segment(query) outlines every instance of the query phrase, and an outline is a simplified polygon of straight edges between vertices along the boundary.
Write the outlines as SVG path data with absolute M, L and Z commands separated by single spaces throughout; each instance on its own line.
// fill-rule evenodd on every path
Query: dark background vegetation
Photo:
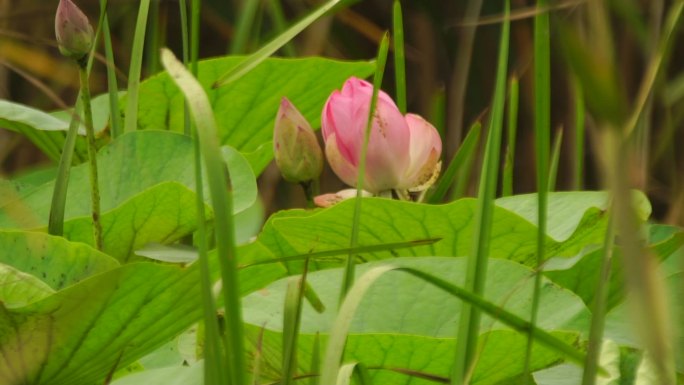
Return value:
M 487 112 L 493 88 L 502 1 L 484 1 L 480 17 L 474 21 L 464 17 L 468 1 L 436 0 L 404 0 L 409 110 L 427 117 L 443 132 L 446 162 L 453 155 L 471 123 Z M 46 110 L 58 109 L 73 104 L 78 88 L 77 69 L 59 54 L 55 44 L 53 23 L 57 0 L 0 0 L 0 97 Z M 631 167 L 633 184 L 649 194 L 657 221 L 684 225 L 684 189 L 682 185 L 683 155 L 680 149 L 684 141 L 681 128 L 683 119 L 684 85 L 680 36 L 675 36 L 672 51 L 657 82 L 641 123 L 644 134 L 639 153 L 645 161 Z M 371 59 L 374 55 L 383 32 L 391 28 L 392 1 L 388 0 L 366 0 L 355 4 L 317 22 L 294 40 L 296 56 L 318 55 L 349 60 Z M 662 0 L 615 0 L 608 2 L 617 64 L 614 69 L 627 100 L 633 100 L 644 73 L 647 60 L 655 48 L 665 11 L 671 2 Z M 552 29 L 552 128 L 554 132 L 564 131 L 557 190 L 578 188 L 597 189 L 604 187 L 597 163 L 602 151 L 595 143 L 596 127 L 589 113 L 585 122 L 587 131 L 583 186 L 573 184 L 575 107 L 570 71 L 561 51 L 556 29 Z M 533 0 L 512 0 L 513 14 L 510 72 L 520 77 L 521 92 L 514 188 L 515 193 L 535 192 L 532 79 L 532 17 L 535 13 Z M 241 2 L 236 0 L 203 0 L 200 56 L 204 58 L 227 54 Z M 138 2 L 129 0 L 109 0 L 110 20 L 117 66 L 120 70 L 120 88 L 125 86 Z M 48 161 L 30 142 L 14 133 L 0 129 L 0 177 L 10 177 L 37 165 L 45 165 Z M 177 1 L 153 0 L 148 41 L 150 47 L 165 45 L 180 53 L 180 32 Z M 303 196 L 298 187 L 282 183 L 275 167 L 269 167 L 260 179 L 262 197 L 269 213 L 279 208 L 303 206 Z M 551 1 L 552 26 L 559 23 L 573 26 L 581 30 L 586 11 L 585 0 Z M 257 15 L 247 53 L 251 52 L 276 34 L 269 13 L 268 0 L 263 0 Z M 316 1 L 280 0 L 289 22 L 295 21 L 316 5 Z M 105 69 L 101 62 L 94 66 L 91 83 L 94 94 L 106 92 Z M 93 21 L 97 19 L 99 2 L 94 0 L 76 0 Z M 322 183 L 322 191 L 333 191 L 343 186 L 328 169 Z M 143 72 L 145 78 L 160 69 L 155 56 L 148 51 Z M 468 53 L 461 36 L 471 28 L 477 28 L 472 53 Z M 458 57 L 470 62 L 467 83 L 459 82 Z M 384 87 L 393 96 L 393 66 L 390 61 Z M 474 172 L 467 191 L 473 195 L 478 173 Z M 466 91 L 462 105 L 455 96 L 463 86 Z

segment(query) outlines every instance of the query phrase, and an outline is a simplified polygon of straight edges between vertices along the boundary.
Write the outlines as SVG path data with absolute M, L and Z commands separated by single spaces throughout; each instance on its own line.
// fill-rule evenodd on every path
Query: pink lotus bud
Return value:
M 287 98 L 282 98 L 279 110 L 276 117 L 274 132 L 274 152 L 276 162 L 284 179 L 290 182 L 307 182 L 318 178 L 322 170 L 323 164 L 323 154 L 317 139 L 309 123 Z
M 353 77 L 345 82 L 341 91 L 334 91 L 325 104 L 322 115 L 322 129 L 326 155 L 333 171 L 348 185 L 357 186 L 358 169 L 373 89 L 372 83 Z M 376 112 L 373 118 L 367 152 L 364 190 L 375 193 L 396 188 L 400 186 L 410 162 L 410 133 L 408 124 L 391 98 L 385 92 L 379 91 Z
M 93 29 L 88 20 L 87 16 L 70 0 L 60 0 L 56 13 L 55 24 L 55 32 L 57 41 L 60 51 L 63 55 L 78 61 L 83 59 L 89 53 L 93 43 L 94 35 Z
M 439 162 L 442 149 L 441 137 L 435 127 L 420 116 L 415 114 L 407 114 L 405 118 L 410 130 L 410 164 L 403 179 L 401 188 L 421 191 L 433 184 L 435 179 L 439 172 Z

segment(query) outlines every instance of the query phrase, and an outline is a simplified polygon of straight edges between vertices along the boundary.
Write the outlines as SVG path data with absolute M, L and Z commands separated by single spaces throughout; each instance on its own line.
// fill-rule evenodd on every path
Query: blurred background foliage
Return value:
M 461 143 L 471 124 L 487 113 L 493 91 L 497 48 L 503 1 L 403 0 L 407 64 L 408 110 L 428 117 L 441 132 L 445 141 L 444 161 L 448 161 Z M 62 109 L 73 104 L 78 90 L 77 69 L 59 54 L 55 43 L 53 23 L 57 0 L 0 0 L 0 98 L 26 104 L 44 110 Z M 684 153 L 680 150 L 684 142 L 684 70 L 680 36 L 675 33 L 670 54 L 666 56 L 637 128 L 636 142 L 638 158 L 630 168 L 633 185 L 647 193 L 653 205 L 656 220 L 684 226 Z M 586 30 L 587 0 L 559 0 L 550 2 L 552 63 L 552 130 L 555 135 L 564 129 L 556 190 L 605 188 L 598 163 L 603 150 L 595 139 L 598 125 L 589 112 L 583 122 L 576 122 L 576 95 L 567 54 L 562 48 L 562 30 L 552 26 L 569 26 L 581 36 Z M 391 28 L 392 1 L 386 0 L 346 1 L 345 6 L 309 27 L 277 55 L 298 57 L 317 55 L 348 60 L 365 60 L 374 57 L 383 33 Z M 657 48 L 665 12 L 674 1 L 661 0 L 606 0 L 615 57 L 613 68 L 601 68 L 615 76 L 624 101 L 634 101 L 649 61 Z M 281 9 L 288 25 L 304 15 L 320 2 L 313 0 L 207 0 L 202 2 L 201 58 L 225 55 L 230 52 L 238 16 L 249 3 L 256 3 L 257 9 L 243 53 L 251 53 L 279 32 L 273 14 Z M 513 0 L 510 72 L 520 78 L 520 102 L 513 191 L 519 193 L 536 191 L 534 171 L 532 48 L 533 17 L 537 11 L 532 0 Z M 178 0 L 153 0 L 148 24 L 147 47 L 143 70 L 143 78 L 160 71 L 158 47 L 168 46 L 178 54 L 181 48 Z M 125 87 L 138 2 L 131 0 L 109 0 L 110 20 L 120 87 Z M 12 177 L 37 166 L 49 165 L 47 159 L 27 140 L 15 133 L 0 129 L 0 177 Z M 269 167 L 260 178 L 260 193 L 269 213 L 281 208 L 303 207 L 304 197 L 298 186 L 287 186 L 274 167 Z M 91 75 L 92 94 L 106 93 L 106 73 L 101 55 Z M 322 192 L 331 192 L 344 187 L 327 169 L 322 180 Z M 574 180 L 577 145 L 586 148 L 581 181 Z M 76 1 L 94 23 L 98 14 L 98 1 Z M 389 94 L 394 95 L 393 64 L 389 61 L 384 88 Z M 587 128 L 584 143 L 578 144 L 573 133 L 578 124 Z M 472 196 L 478 174 L 474 171 L 464 191 Z M 482 11 L 474 18 L 468 16 L 480 6 Z M 467 37 L 474 32 L 471 48 Z

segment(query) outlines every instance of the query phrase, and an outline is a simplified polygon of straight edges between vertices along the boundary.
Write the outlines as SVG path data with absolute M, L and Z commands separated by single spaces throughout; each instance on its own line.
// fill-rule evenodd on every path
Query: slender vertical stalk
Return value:
M 89 161 L 89 173 L 91 188 L 91 214 L 93 222 L 93 234 L 95 247 L 99 250 L 103 250 L 103 238 L 102 227 L 100 219 L 100 201 L 98 171 L 96 158 L 97 152 L 93 124 L 88 75 L 87 67 L 85 62 L 79 62 L 79 72 L 81 88 L 81 97 L 83 108 L 87 139 L 87 150 Z
M 575 150 L 573 168 L 573 190 L 581 190 L 584 186 L 584 159 L 585 153 L 584 149 L 585 143 L 585 106 L 583 90 L 581 84 L 577 78 L 573 77 L 572 83 L 573 87 L 575 115 L 574 122 L 575 126 L 574 135 L 574 142 Z
M 197 77 L 198 73 L 199 47 L 200 43 L 200 22 L 201 4 L 201 0 L 191 0 L 190 43 L 190 61 L 191 65 L 190 70 L 193 75 Z
M 183 64 L 189 69 L 190 64 L 190 55 L 188 23 L 188 9 L 186 0 L 179 0 L 179 10 L 181 26 L 182 55 Z M 184 102 L 184 129 L 183 131 L 185 135 L 190 136 L 192 132 L 192 128 L 190 114 L 188 105 Z
M 200 268 L 200 277 L 205 331 L 204 336 L 204 374 L 205 384 L 225 384 L 230 376 L 224 363 L 225 359 L 218 322 L 216 305 L 212 288 L 211 272 L 208 254 L 207 232 L 202 174 L 202 156 L 196 131 L 193 139 L 195 170 L 195 179 L 197 218 L 198 222 L 197 236 L 193 238 L 198 248 Z
M 456 146 L 460 144 L 462 135 L 466 93 L 468 81 L 468 77 L 472 56 L 472 49 L 476 33 L 477 23 L 472 23 L 461 30 L 456 60 L 449 84 L 447 99 L 450 107 L 448 116 L 447 127 L 448 138 L 447 145 L 453 147 L 445 149 L 447 153 L 455 151 Z M 472 22 L 478 19 L 483 4 L 483 0 L 469 0 L 467 6 L 465 13 L 465 21 Z
M 239 13 L 238 12 L 239 18 L 237 22 L 236 30 L 230 49 L 230 54 L 233 55 L 241 54 L 245 53 L 249 37 L 249 33 L 252 27 L 260 2 L 259 0 L 243 0 L 243 3 Z
M 502 196 L 505 197 L 513 194 L 513 174 L 514 166 L 517 131 L 518 108 L 519 96 L 519 82 L 517 76 L 513 76 L 510 80 L 509 85 L 508 121 L 507 140 L 507 144 L 503 174 L 502 189 Z
M 596 287 L 595 298 L 592 309 L 592 315 L 588 345 L 582 380 L 582 385 L 594 385 L 596 382 L 596 377 L 598 372 L 600 355 L 604 329 L 607 297 L 608 297 L 608 285 L 610 278 L 612 263 L 613 244 L 614 234 L 613 215 L 614 211 L 611 206 L 609 210 L 610 217 L 603 245 L 602 256 L 601 269 L 596 281 Z
M 556 134 L 552 150 L 549 168 L 548 183 L 548 191 L 556 191 L 556 183 L 560 159 L 560 155 L 562 147 L 563 135 L 563 129 L 559 128 Z
M 404 46 L 404 37 L 403 18 L 401 4 L 400 0 L 394 0 L 393 10 L 394 54 L 396 97 L 397 105 L 402 114 L 406 114 L 407 110 L 406 89 L 405 51 Z
M 267 2 L 274 25 L 277 33 L 280 34 L 286 30 L 287 24 L 280 0 L 268 0 Z M 286 56 L 291 57 L 295 57 L 297 53 L 294 46 L 291 41 L 283 46 L 282 50 Z
M 465 284 L 465 289 L 479 296 L 483 295 L 486 276 L 493 214 L 499 170 L 499 161 L 504 115 L 510 31 L 510 1 L 506 0 L 504 20 L 502 25 L 497 68 L 496 82 L 489 125 L 489 131 L 479 188 L 478 205 L 473 231 L 473 246 L 468 260 Z M 468 303 L 463 302 L 457 336 L 457 346 L 454 366 L 451 379 L 452 385 L 468 383 L 471 371 L 475 363 L 476 352 L 480 329 L 481 310 Z
M 361 210 L 362 194 L 364 183 L 366 165 L 368 141 L 369 141 L 378 96 L 381 86 L 388 53 L 389 41 L 389 36 L 386 32 L 378 49 L 377 64 L 374 79 L 374 87 L 369 110 L 359 162 L 358 171 L 357 192 L 355 202 L 350 240 L 350 248 L 356 248 L 358 244 L 358 239 Z M 340 304 L 342 303 L 347 293 L 354 283 L 355 265 L 354 258 L 355 254 L 351 251 L 347 257 L 340 299 Z
M 539 304 L 542 274 L 540 270 L 543 263 L 546 237 L 549 176 L 550 118 L 551 109 L 550 102 L 551 97 L 550 86 L 550 52 L 549 15 L 547 11 L 542 11 L 535 16 L 534 29 L 534 72 L 535 124 L 535 141 L 538 209 L 537 232 L 536 269 L 530 319 L 531 324 L 536 326 Z M 533 338 L 528 335 L 524 367 L 524 377 L 529 378 Z M 537 0 L 537 9 L 544 9 L 548 7 L 548 0 Z
M 139 88 L 144 47 L 147 21 L 150 3 L 150 0 L 141 0 L 138 13 L 131 55 L 131 61 L 129 71 L 127 95 L 127 102 L 124 129 L 124 132 L 129 132 L 137 129 L 138 105 Z
M 110 121 L 112 138 L 116 139 L 122 133 L 123 125 L 119 109 L 119 104 L 118 85 L 116 77 L 116 69 L 111 38 L 111 34 L 108 16 L 106 14 L 103 23 L 103 36 L 105 48 L 105 56 L 107 64 L 107 77 L 110 111 Z

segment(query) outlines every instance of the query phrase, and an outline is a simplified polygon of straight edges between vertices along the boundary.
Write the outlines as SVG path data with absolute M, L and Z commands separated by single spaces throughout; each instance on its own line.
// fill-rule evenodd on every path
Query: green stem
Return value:
M 406 85 L 405 55 L 404 44 L 404 39 L 403 18 L 401 4 L 399 0 L 395 0 L 393 7 L 394 48 L 395 81 L 396 87 L 397 105 L 402 114 L 406 114 L 407 110 Z
M 96 157 L 97 153 L 93 123 L 90 95 L 88 74 L 85 62 L 79 62 L 79 70 L 81 90 L 81 97 L 83 108 L 87 139 L 87 150 L 89 161 L 89 165 L 91 189 L 91 198 L 94 242 L 97 249 L 103 251 L 103 236 L 100 218 L 100 200 L 98 176 L 97 163 Z

